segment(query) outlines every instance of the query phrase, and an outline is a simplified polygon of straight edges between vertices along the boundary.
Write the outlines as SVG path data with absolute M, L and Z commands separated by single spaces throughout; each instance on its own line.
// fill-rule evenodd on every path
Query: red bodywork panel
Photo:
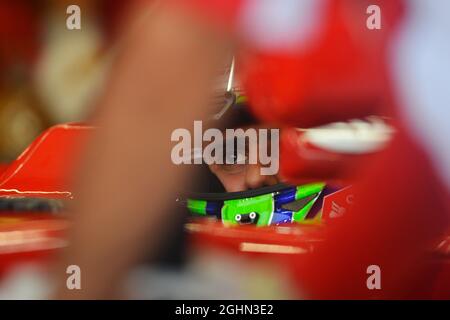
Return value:
M 92 129 L 91 127 L 75 124 L 64 124 L 55 126 L 47 130 L 42 134 L 12 163 L 6 168 L 4 168 L 3 173 L 0 178 L 0 196 L 27 197 L 39 197 L 57 199 L 73 197 L 69 189 L 69 183 L 68 178 L 80 153 L 79 149 L 86 136 Z
M 8 212 L 0 212 L 0 277 L 11 268 L 22 263 L 37 262 L 47 261 L 53 257 L 56 250 L 66 246 L 65 234 L 69 224 L 67 220 L 48 214 Z

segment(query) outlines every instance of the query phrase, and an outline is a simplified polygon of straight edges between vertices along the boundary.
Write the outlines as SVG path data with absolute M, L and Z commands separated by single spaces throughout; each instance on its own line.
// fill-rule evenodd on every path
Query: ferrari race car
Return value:
M 70 188 L 70 177 L 79 156 L 82 143 L 94 129 L 88 126 L 77 124 L 65 124 L 52 127 L 43 133 L 11 164 L 3 166 L 0 178 L 0 272 L 10 266 L 12 262 L 43 257 L 66 245 L 65 236 L 69 224 L 64 213 L 65 204 L 76 197 Z M 226 228 L 231 225 L 250 225 L 238 231 L 239 235 L 231 233 L 227 236 L 227 244 L 233 243 L 233 248 L 238 249 L 246 232 L 255 232 L 247 228 L 251 225 L 262 226 L 290 225 L 295 222 L 317 222 L 322 218 L 336 217 L 336 205 L 343 211 L 349 205 L 344 198 L 351 194 L 351 188 L 344 189 L 345 195 L 321 183 L 315 183 L 307 185 L 293 186 L 282 184 L 238 193 L 192 194 L 184 203 L 193 217 L 206 217 L 211 216 L 221 219 L 222 223 L 217 223 L 208 219 L 194 219 L 185 226 L 193 238 L 215 236 L 217 228 Z M 257 232 L 252 235 L 266 239 L 265 232 Z M 289 242 L 298 236 L 291 235 Z M 266 231 L 276 233 L 274 228 Z M 322 212 L 324 207 L 329 212 Z M 285 232 L 281 237 L 286 238 Z
M 191 214 L 192 218 L 185 223 L 184 228 L 187 232 L 189 246 L 201 251 L 208 247 L 233 252 L 246 257 L 270 259 L 288 269 L 292 267 L 288 259 L 294 255 L 303 260 L 314 250 L 315 246 L 326 238 L 328 224 L 345 214 L 353 204 L 354 196 L 351 186 L 334 186 L 320 182 L 295 186 L 282 184 L 236 193 L 192 193 L 182 202 Z M 66 234 L 70 227 L 70 221 L 64 213 L 65 203 L 76 198 L 70 187 L 70 177 L 78 158 L 84 141 L 94 129 L 80 124 L 65 124 L 50 128 L 40 136 L 12 163 L 3 167 L 0 179 L 0 277 L 23 263 L 36 262 L 47 264 L 60 249 L 68 245 Z M 437 249 L 440 259 L 448 257 L 449 253 L 448 237 L 442 241 Z

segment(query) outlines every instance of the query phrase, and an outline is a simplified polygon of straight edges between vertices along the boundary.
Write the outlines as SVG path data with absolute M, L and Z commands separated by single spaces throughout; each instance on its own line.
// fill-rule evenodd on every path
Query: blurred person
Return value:
M 142 16 L 130 33 L 99 105 L 95 120 L 100 127 L 88 149 L 78 186 L 78 198 L 73 210 L 74 226 L 71 245 L 61 261 L 59 297 L 103 298 L 120 296 L 121 282 L 129 269 L 137 262 L 144 248 L 155 248 L 167 225 L 166 205 L 170 191 L 187 176 L 184 170 L 175 167 L 169 162 L 170 146 L 168 140 L 173 129 L 187 127 L 195 118 L 201 118 L 207 108 L 215 72 L 225 58 L 224 52 L 240 43 L 232 29 L 242 28 L 247 46 L 261 49 L 261 53 L 243 61 L 247 88 L 254 111 L 265 120 L 278 124 L 308 126 L 377 113 L 395 116 L 397 134 L 385 151 L 359 171 L 356 186 L 359 203 L 352 214 L 348 215 L 333 227 L 327 240 L 305 264 L 299 265 L 298 282 L 310 298 L 374 298 L 431 297 L 435 273 L 424 263 L 430 249 L 448 226 L 448 175 L 437 176 L 437 172 L 448 172 L 447 153 L 440 150 L 446 126 L 435 126 L 433 130 L 419 129 L 408 120 L 413 102 L 404 100 L 408 94 L 397 87 L 406 80 L 397 78 L 393 86 L 390 73 L 405 74 L 405 70 L 395 70 L 390 66 L 388 52 L 399 16 L 397 8 L 403 1 L 374 1 L 386 10 L 384 30 L 369 36 L 365 27 L 365 10 L 370 2 L 334 1 L 199 1 L 184 1 L 186 8 L 164 4 Z M 414 1 L 407 6 L 407 13 L 418 19 L 402 27 L 410 31 L 422 21 L 433 26 L 448 26 L 436 11 L 446 12 L 429 3 Z M 78 264 L 83 272 L 83 290 L 70 292 L 65 289 L 63 267 L 69 264 Z M 380 265 L 383 275 L 383 290 L 369 291 L 366 285 L 368 263 Z M 439 90 L 441 99 L 435 102 L 422 90 L 413 92 L 423 98 L 417 110 L 442 110 L 448 94 Z M 293 157 L 298 169 L 287 174 L 289 181 L 300 181 L 303 173 L 302 158 Z M 439 29 L 430 28 L 430 47 L 438 45 Z M 431 51 L 423 56 L 411 56 L 412 61 L 428 63 L 434 56 Z M 431 82 L 446 72 L 436 69 L 421 80 Z M 147 212 L 149 193 L 153 196 L 152 213 Z M 393 51 L 403 57 L 400 45 Z M 428 113 L 434 119 L 436 113 Z
M 188 127 L 196 117 L 201 117 L 207 108 L 212 92 L 211 85 L 220 67 L 226 64 L 230 45 L 214 31 L 197 24 L 196 20 L 177 10 L 168 10 L 164 8 L 148 8 L 138 15 L 125 43 L 126 50 L 122 51 L 112 71 L 112 76 L 95 116 L 99 129 L 88 150 L 78 191 L 78 199 L 72 212 L 75 225 L 72 239 L 73 244 L 65 254 L 62 266 L 69 262 L 79 265 L 83 271 L 83 290 L 77 293 L 83 298 L 116 297 L 124 275 L 144 251 L 155 250 L 161 237 L 165 232 L 168 220 L 166 215 L 149 213 L 149 191 L 154 199 L 151 211 L 162 213 L 167 211 L 171 200 L 170 193 L 183 179 L 184 172 L 177 171 L 170 160 L 170 147 L 169 139 L 174 129 Z M 95 172 L 95 179 L 89 179 L 85 172 Z M 65 291 L 71 297 L 74 292 Z M 101 266 L 100 260 L 107 264 Z

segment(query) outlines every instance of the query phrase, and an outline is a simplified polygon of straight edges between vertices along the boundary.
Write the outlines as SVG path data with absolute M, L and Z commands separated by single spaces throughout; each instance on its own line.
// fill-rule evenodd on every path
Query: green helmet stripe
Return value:
M 298 200 L 316 193 L 320 193 L 323 189 L 325 187 L 325 183 L 311 183 L 313 184 L 309 184 L 298 186 L 297 186 L 296 190 L 295 199 Z
M 187 202 L 187 206 L 189 210 L 193 213 L 195 213 L 201 215 L 205 215 L 207 214 L 206 209 L 207 205 L 207 201 L 201 200 L 188 199 Z

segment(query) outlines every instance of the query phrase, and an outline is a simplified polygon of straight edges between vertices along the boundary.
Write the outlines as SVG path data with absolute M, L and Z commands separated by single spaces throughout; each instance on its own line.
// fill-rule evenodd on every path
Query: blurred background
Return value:
M 126 21 L 128 14 L 138 5 L 138 1 L 102 0 L 0 0 L 0 162 L 4 163 L 16 158 L 40 132 L 53 124 L 65 122 L 83 121 L 89 113 L 92 103 L 100 89 L 108 66 L 114 41 L 120 35 L 121 25 Z M 72 4 L 78 5 L 82 8 L 82 30 L 68 30 L 64 28 L 68 15 L 65 9 Z

